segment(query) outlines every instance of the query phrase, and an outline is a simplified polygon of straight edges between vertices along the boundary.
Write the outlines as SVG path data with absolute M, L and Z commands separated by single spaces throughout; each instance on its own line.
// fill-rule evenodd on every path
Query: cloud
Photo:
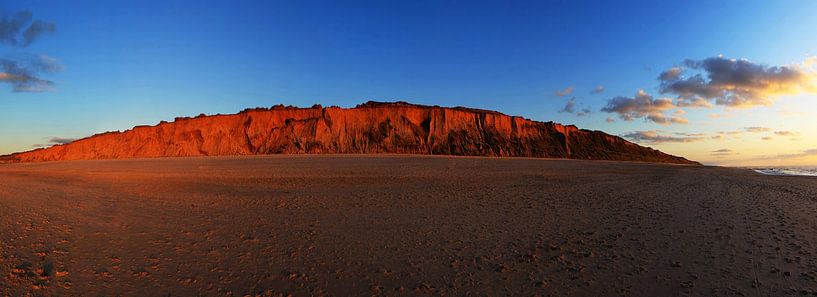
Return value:
M 744 131 L 720 131 L 718 132 L 710 138 L 712 139 L 719 140 L 724 139 L 728 136 L 732 137 L 733 138 L 740 138 Z
M 728 136 L 734 139 L 739 139 L 744 132 L 745 131 L 720 131 L 716 134 L 711 136 L 710 138 L 714 140 L 721 140 L 726 139 L 727 135 Z
M 40 92 L 51 90 L 54 84 L 52 81 L 42 78 L 42 75 L 61 71 L 63 67 L 56 59 L 45 55 L 17 54 L 17 55 L 0 58 L 0 83 L 6 83 L 12 86 L 13 92 Z M 56 24 L 39 20 L 34 20 L 31 11 L 22 11 L 10 15 L 0 16 L 0 44 L 16 47 L 27 47 L 45 34 L 56 32 Z
M 677 101 L 676 105 L 680 107 L 699 107 L 708 108 L 713 106 L 710 102 L 705 99 L 700 97 L 695 97 L 697 98 L 678 98 Z
M 663 72 L 659 75 L 658 79 L 662 81 L 670 81 L 679 79 L 681 74 L 683 71 L 683 69 L 679 67 L 673 67 Z
M 31 11 L 21 11 L 14 14 L 0 17 L 0 43 L 16 47 L 26 47 L 33 43 L 43 35 L 48 33 L 52 33 L 56 31 L 56 24 L 40 20 L 34 20 Z
M 67 144 L 72 142 L 76 140 L 75 138 L 67 138 L 53 137 L 49 139 L 49 142 L 55 144 Z
M 55 145 L 66 144 L 70 143 L 76 140 L 75 138 L 54 137 L 50 137 L 52 138 L 48 138 L 48 143 L 44 144 L 35 144 L 31 146 L 33 147 L 47 147 Z
M 596 94 L 603 93 L 605 91 L 605 87 L 601 85 L 597 85 L 591 92 L 591 94 Z
M 611 117 L 607 117 L 606 120 L 607 123 L 611 123 L 615 122 L 615 119 Z
M 775 131 L 774 134 L 780 136 L 790 136 L 794 137 L 799 136 L 799 133 L 792 131 Z
M 763 137 L 762 136 L 761 140 L 773 140 L 773 137 L 767 136 Z
M 609 113 L 617 113 L 622 120 L 631 121 L 637 118 L 644 118 L 649 121 L 664 125 L 673 124 L 685 124 L 689 121 L 684 118 L 676 116 L 668 116 L 663 113 L 676 107 L 673 103 L 671 99 L 663 98 L 655 99 L 643 90 L 638 90 L 634 97 L 628 97 L 620 96 L 609 99 L 606 106 L 600 110 Z
M 55 59 L 51 57 L 43 55 L 35 55 L 21 54 L 8 58 L 0 58 L 0 83 L 7 83 L 11 85 L 14 92 L 41 92 L 49 90 L 53 88 L 54 82 L 41 78 L 41 74 L 46 74 L 58 72 L 63 69 L 62 65 Z
M 23 42 L 24 46 L 28 46 L 35 41 L 41 36 L 46 33 L 52 33 L 56 31 L 56 26 L 54 23 L 37 20 L 33 22 L 23 34 Z
M 745 160 L 764 161 L 768 161 L 772 160 L 777 161 L 791 160 L 814 156 L 817 156 L 817 148 L 812 148 L 814 149 L 809 149 L 798 151 L 794 153 L 783 154 L 771 155 L 765 155 L 748 159 Z
M 765 127 L 759 127 L 756 126 L 752 127 L 744 127 L 744 131 L 752 133 L 756 133 L 767 132 L 771 131 L 772 129 Z
M 574 86 L 569 86 L 562 90 L 557 90 L 555 93 L 556 96 L 563 97 L 572 94 L 574 90 Z
M 817 92 L 817 72 L 814 68 L 815 64 L 813 56 L 799 65 L 777 66 L 767 66 L 754 63 L 744 59 L 729 59 L 719 56 L 700 60 L 687 60 L 683 63 L 686 68 L 674 67 L 662 73 L 658 78 L 661 82 L 660 89 L 661 94 L 672 94 L 678 96 L 679 100 L 694 102 L 702 100 L 712 101 L 716 104 L 735 108 L 771 105 L 778 96 Z M 696 72 L 686 77 L 682 76 L 688 69 Z
M 769 157 L 763 157 L 759 159 L 794 159 L 804 157 L 813 156 L 817 155 L 817 148 L 813 149 L 804 150 L 800 152 L 792 154 L 781 154 Z
M 573 113 L 575 110 L 575 106 L 576 102 L 575 101 L 575 97 L 572 98 L 568 100 L 568 101 L 563 108 L 559 110 L 559 112 L 568 113 Z
M 589 107 L 581 108 L 583 109 L 577 111 L 577 106 L 576 99 L 577 98 L 573 97 L 568 100 L 563 108 L 558 111 L 561 113 L 568 113 L 575 114 L 578 116 L 584 116 L 588 115 L 592 113 L 591 109 Z
M 699 141 L 703 139 L 702 137 L 691 136 L 677 137 L 672 136 L 660 135 L 657 131 L 652 130 L 648 131 L 640 131 L 630 132 L 621 136 L 636 142 L 646 143 L 653 144 L 657 144 L 671 142 L 681 143 L 694 142 Z
M 675 132 L 674 134 L 676 135 L 694 137 L 702 137 L 707 135 L 704 133 L 698 133 L 680 132 Z
M 718 157 L 722 157 L 727 156 L 740 154 L 738 152 L 728 149 L 720 149 L 711 152 L 711 155 Z

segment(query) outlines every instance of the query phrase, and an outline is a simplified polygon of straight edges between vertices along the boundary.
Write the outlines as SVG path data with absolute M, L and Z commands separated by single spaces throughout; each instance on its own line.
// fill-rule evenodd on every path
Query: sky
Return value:
M 0 3 L 0 154 L 30 150 L 96 134 L 202 114 L 235 113 L 249 107 L 332 105 L 351 107 L 369 100 L 483 108 L 540 121 L 553 121 L 606 132 L 670 153 L 712 165 L 739 166 L 817 166 L 817 46 L 817 1 L 565 1 L 45 1 L 31 0 Z

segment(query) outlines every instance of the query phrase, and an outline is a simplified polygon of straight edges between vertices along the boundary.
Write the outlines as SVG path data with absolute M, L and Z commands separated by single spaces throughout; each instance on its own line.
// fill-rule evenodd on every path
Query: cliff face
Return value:
M 0 162 L 31 162 L 65 160 L 111 159 L 143 157 L 327 153 L 400 153 L 479 156 L 534 157 L 659 162 L 689 164 L 698 163 L 631 143 L 621 138 L 598 131 L 581 130 L 574 126 L 566 126 L 550 122 L 544 123 L 484 110 L 415 105 L 402 102 L 394 103 L 367 102 L 354 108 L 323 107 L 301 108 L 276 106 L 270 109 L 249 109 L 237 114 L 178 118 L 172 123 L 163 122 L 156 126 L 138 126 L 128 131 L 103 133 L 62 145 L 0 157 Z

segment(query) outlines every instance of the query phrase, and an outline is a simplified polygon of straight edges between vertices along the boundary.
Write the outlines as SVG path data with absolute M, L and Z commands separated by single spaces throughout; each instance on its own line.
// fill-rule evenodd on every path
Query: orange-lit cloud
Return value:
M 19 54 L 9 58 L 0 58 L 0 83 L 6 83 L 10 84 L 15 92 L 40 92 L 48 90 L 53 86 L 54 82 L 40 78 L 42 74 L 58 72 L 62 70 L 62 66 L 56 59 L 42 55 L 29 55 Z
M 637 118 L 643 118 L 649 121 L 664 125 L 673 124 L 687 124 L 688 120 L 677 115 L 673 116 L 666 115 L 665 112 L 676 107 L 672 100 L 667 98 L 663 98 L 655 99 L 643 90 L 638 90 L 634 97 L 630 97 L 620 96 L 609 99 L 606 106 L 600 110 L 609 113 L 617 113 L 622 120 L 631 121 Z
M 574 86 L 569 86 L 562 90 L 558 90 L 554 93 L 556 96 L 563 97 L 572 94 L 574 90 Z
M 678 98 L 677 101 L 677 106 L 682 107 L 698 107 L 707 108 L 712 107 L 712 104 L 707 100 L 703 98 L 697 97 L 695 98 Z
M 689 142 L 694 142 L 703 140 L 703 136 L 674 136 L 662 135 L 658 133 L 658 131 L 651 130 L 647 131 L 636 131 L 625 134 L 621 136 L 635 142 L 641 143 L 652 144 L 657 144 L 671 142 L 678 142 L 682 143 Z
M 659 75 L 659 80 L 666 81 L 674 80 L 679 79 L 682 73 L 683 73 L 683 69 L 679 67 L 673 67 L 663 72 Z
M 637 142 L 649 143 L 653 144 L 671 142 L 681 143 L 694 142 L 705 140 L 713 140 L 717 141 L 731 139 L 740 139 L 743 134 L 748 133 L 758 134 L 761 133 L 769 133 L 766 135 L 761 135 L 761 140 L 773 140 L 773 135 L 791 137 L 800 135 L 799 133 L 791 131 L 780 130 L 772 132 L 773 128 L 754 126 L 752 127 L 744 127 L 743 129 L 734 131 L 722 131 L 711 133 L 687 132 L 675 132 L 670 135 L 662 135 L 660 132 L 655 130 L 630 132 L 621 136 Z
M 40 92 L 52 89 L 54 82 L 41 78 L 42 74 L 58 72 L 62 69 L 61 64 L 55 59 L 49 56 L 20 53 L 15 55 L 0 58 L 0 83 L 7 83 L 11 85 L 14 92 Z M 55 23 L 38 20 L 34 20 L 30 11 L 22 11 L 15 14 L 0 16 L 0 45 L 6 45 L 21 48 L 29 46 L 43 35 L 49 33 L 57 31 Z
M 736 155 L 739 153 L 735 151 L 730 149 L 720 149 L 711 152 L 711 155 L 721 158 L 727 156 Z
M 744 129 L 746 132 L 755 133 L 768 132 L 772 130 L 771 128 L 763 127 L 759 127 L 756 126 L 752 127 L 744 127 Z
M 800 64 L 784 66 L 767 66 L 754 63 L 744 59 L 729 59 L 720 56 L 699 60 L 688 60 L 683 63 L 686 68 L 674 67 L 661 73 L 658 78 L 661 82 L 660 88 L 661 94 L 673 94 L 679 98 L 679 105 L 698 106 L 705 106 L 703 102 L 714 101 L 715 104 L 738 108 L 771 105 L 777 97 L 785 95 L 793 95 L 805 93 L 817 93 L 817 70 L 814 69 L 817 64 L 817 58 L 811 57 Z M 683 76 L 688 70 L 694 73 L 688 76 Z
M 765 156 L 757 159 L 794 159 L 812 156 L 817 156 L 817 149 L 807 149 L 809 150 L 804 150 L 800 152 L 791 154 L 780 154 L 772 156 Z

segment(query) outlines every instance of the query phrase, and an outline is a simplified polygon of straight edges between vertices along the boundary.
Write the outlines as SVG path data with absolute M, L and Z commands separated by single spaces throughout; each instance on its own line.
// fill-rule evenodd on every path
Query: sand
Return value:
M 140 296 L 395 295 L 708 296 L 754 296 L 817 295 L 817 178 L 766 176 L 747 170 L 710 167 L 562 160 L 396 156 L 314 155 L 308 156 L 227 157 L 64 162 L 0 165 L 0 292 L 6 296 Z

